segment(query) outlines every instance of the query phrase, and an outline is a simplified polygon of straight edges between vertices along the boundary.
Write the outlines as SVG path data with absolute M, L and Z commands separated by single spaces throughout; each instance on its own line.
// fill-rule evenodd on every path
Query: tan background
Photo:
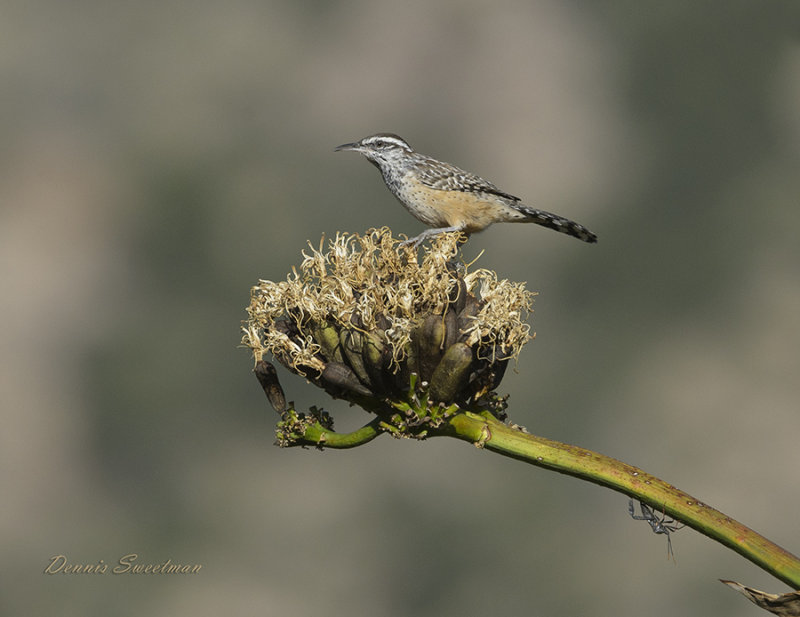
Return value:
M 677 3 L 516 1 L 304 2 L 27 2 L 5 1 L 0 20 L 0 225 L 2 430 L 0 434 L 0 612 L 5 615 L 601 615 L 755 615 L 757 609 L 715 581 L 722 576 L 776 592 L 786 588 L 731 552 L 687 529 L 673 536 L 677 567 L 666 560 L 666 540 L 628 518 L 623 496 L 449 441 L 399 442 L 387 438 L 347 453 L 272 448 L 274 417 L 250 372 L 251 360 L 237 345 L 249 288 L 259 278 L 280 279 L 320 235 L 384 225 L 409 235 L 422 229 L 385 191 L 376 171 L 355 155 L 333 154 L 332 147 L 377 131 L 397 131 L 420 150 L 475 171 L 534 205 L 577 219 L 600 235 L 596 247 L 532 226 L 501 226 L 474 237 L 466 252 L 486 251 L 480 263 L 539 291 L 533 324 L 539 335 L 500 389 L 511 394 L 511 417 L 539 434 L 589 447 L 646 468 L 799 553 L 800 387 L 800 45 L 796 2 Z M 41 572 L 55 553 L 81 563 L 113 562 L 133 551 L 145 562 L 193 562 L 205 566 L 196 577 L 46 576 Z M 301 407 L 329 402 L 299 378 L 284 375 L 284 386 Z M 329 406 L 344 423 L 363 420 L 360 410 Z

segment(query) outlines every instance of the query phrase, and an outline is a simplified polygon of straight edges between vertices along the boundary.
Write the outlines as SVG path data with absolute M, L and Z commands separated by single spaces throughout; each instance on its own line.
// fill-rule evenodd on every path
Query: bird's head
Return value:
M 362 153 L 368 160 L 380 168 L 386 163 L 390 163 L 414 151 L 407 142 L 396 134 L 388 133 L 379 133 L 364 138 L 356 142 L 343 144 L 335 148 L 335 151 L 353 151 Z

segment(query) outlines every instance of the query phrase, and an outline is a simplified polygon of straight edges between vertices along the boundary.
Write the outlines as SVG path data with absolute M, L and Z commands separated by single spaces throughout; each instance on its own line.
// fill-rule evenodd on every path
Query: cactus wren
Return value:
M 496 222 L 516 222 L 535 223 L 590 243 L 598 242 L 596 235 L 580 224 L 560 216 L 524 205 L 519 198 L 504 192 L 491 183 L 476 175 L 449 164 L 414 151 L 405 140 L 394 134 L 380 133 L 355 142 L 338 146 L 334 151 L 351 150 L 361 153 L 380 170 L 387 187 L 412 215 L 432 228 L 405 242 L 418 245 L 427 238 L 442 232 L 459 231 L 468 235 L 481 231 Z

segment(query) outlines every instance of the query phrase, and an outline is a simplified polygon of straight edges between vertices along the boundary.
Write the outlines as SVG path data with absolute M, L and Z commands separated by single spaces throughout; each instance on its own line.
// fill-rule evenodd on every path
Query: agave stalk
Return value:
M 644 471 L 604 455 L 534 435 L 506 420 L 507 397 L 496 393 L 508 365 L 534 337 L 527 322 L 535 295 L 522 284 L 508 281 L 485 269 L 470 270 L 470 265 L 458 260 L 460 234 L 443 234 L 435 238 L 419 258 L 416 249 L 405 246 L 385 227 L 362 235 L 338 234 L 325 251 L 324 243 L 303 253 L 303 263 L 282 282 L 261 281 L 252 289 L 247 321 L 243 325 L 243 343 L 253 351 L 256 377 L 281 418 L 277 428 L 277 445 L 348 448 L 367 443 L 385 432 L 396 437 L 423 438 L 448 435 L 501 454 L 611 488 L 650 506 L 652 529 L 661 534 L 677 529 L 663 524 L 668 516 L 731 548 L 792 587 L 800 590 L 800 559 L 712 507 Z M 274 368 L 264 357 L 273 356 L 280 364 L 333 396 L 359 406 L 374 415 L 368 423 L 352 433 L 335 433 L 331 414 L 318 408 L 299 413 L 286 399 Z

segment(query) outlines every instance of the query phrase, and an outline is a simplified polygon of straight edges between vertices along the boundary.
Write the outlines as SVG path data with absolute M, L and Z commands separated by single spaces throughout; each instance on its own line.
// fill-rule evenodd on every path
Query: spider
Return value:
M 681 529 L 686 525 L 682 524 L 676 524 L 675 520 L 667 518 L 664 512 L 659 519 L 651 508 L 644 503 L 639 502 L 641 515 L 636 515 L 634 501 L 631 497 L 628 506 L 628 510 L 631 517 L 635 520 L 644 520 L 651 526 L 652 530 L 655 534 L 663 534 L 667 536 L 668 550 L 668 558 L 675 560 L 671 542 L 670 533 Z

